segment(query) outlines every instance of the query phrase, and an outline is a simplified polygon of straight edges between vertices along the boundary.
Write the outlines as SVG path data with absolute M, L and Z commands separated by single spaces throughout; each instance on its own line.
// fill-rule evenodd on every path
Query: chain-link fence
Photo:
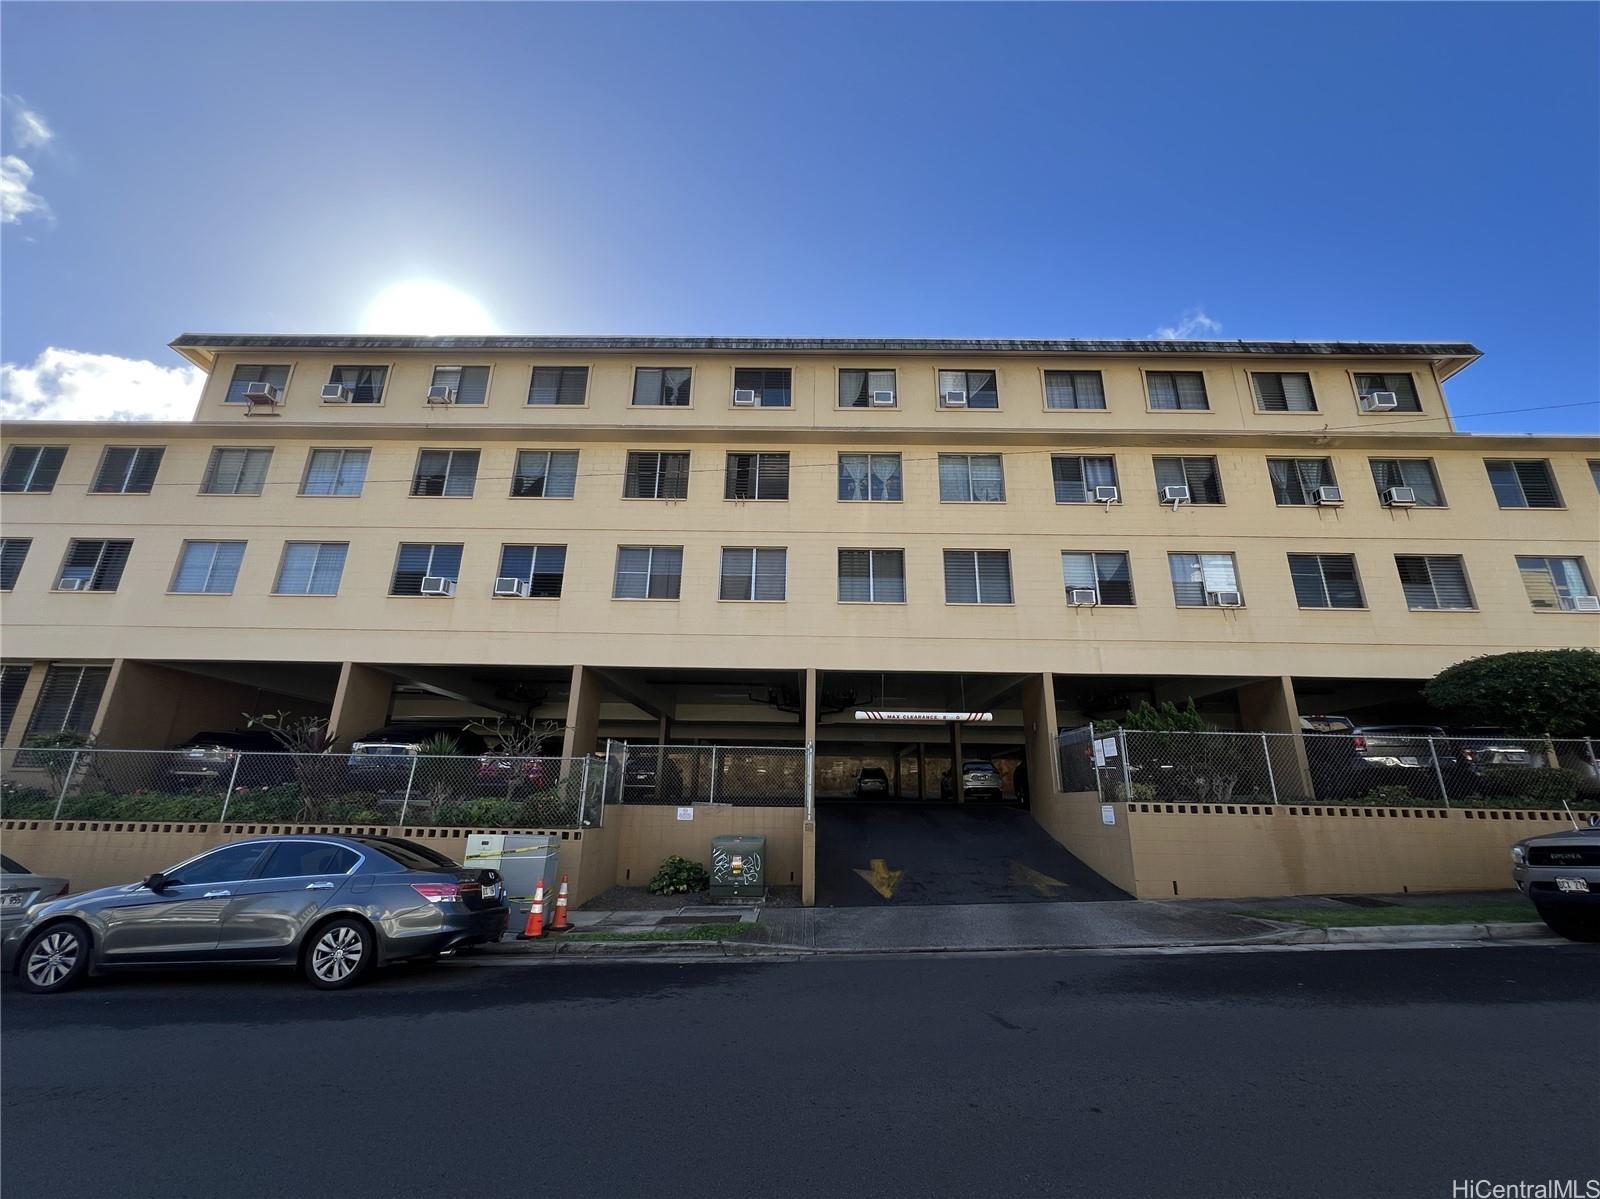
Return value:
M 1069 790 L 1097 790 L 1105 798 L 1168 803 L 1314 803 L 1359 805 L 1600 809 L 1600 772 L 1593 740 L 1482 736 L 1437 736 L 1404 728 L 1389 727 L 1341 733 L 1254 733 L 1103 730 L 1098 739 L 1087 730 L 1064 730 L 1059 738 L 1064 786 Z
M 621 779 L 617 803 L 662 805 L 721 804 L 740 806 L 805 806 L 807 798 L 808 751 L 802 746 L 764 747 L 659 745 L 622 745 L 614 751 L 621 760 Z
M 399 746 L 396 752 L 304 754 L 194 750 L 28 749 L 8 751 L 0 765 L 0 818 L 276 822 L 545 829 L 595 827 L 603 821 L 608 760 L 601 754 L 586 758 L 416 755 Z

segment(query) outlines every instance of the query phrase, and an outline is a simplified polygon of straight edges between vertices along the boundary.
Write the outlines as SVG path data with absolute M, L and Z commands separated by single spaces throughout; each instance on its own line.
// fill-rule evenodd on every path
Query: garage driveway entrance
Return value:
M 833 907 L 1119 900 L 1132 898 L 1099 876 L 1047 834 L 1025 810 L 1002 805 L 839 802 L 817 803 L 816 904 Z

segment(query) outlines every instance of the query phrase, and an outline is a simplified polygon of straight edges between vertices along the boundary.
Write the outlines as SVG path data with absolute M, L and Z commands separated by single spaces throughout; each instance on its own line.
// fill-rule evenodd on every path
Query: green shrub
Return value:
M 1497 806 L 1559 809 L 1576 801 L 1583 778 L 1575 772 L 1563 769 L 1492 766 L 1483 771 L 1470 798 L 1484 800 L 1483 806 Z
M 1439 802 L 1432 798 L 1419 798 L 1407 786 L 1399 784 L 1385 784 L 1372 787 L 1362 796 L 1353 800 L 1341 800 L 1328 802 L 1400 807 L 1415 806 L 1440 806 Z
M 697 892 L 707 889 L 709 885 L 709 877 L 703 865 L 678 855 L 671 855 L 664 860 L 648 887 L 651 892 L 658 894 L 675 894 Z
M 1514 735 L 1576 737 L 1600 731 L 1600 652 L 1588 648 L 1514 652 L 1471 659 L 1446 668 L 1425 685 L 1422 693 L 1429 704 L 1464 723 L 1497 726 Z

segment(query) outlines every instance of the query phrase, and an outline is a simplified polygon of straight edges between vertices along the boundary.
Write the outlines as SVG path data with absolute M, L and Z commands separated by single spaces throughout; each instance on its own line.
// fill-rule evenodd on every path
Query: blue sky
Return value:
M 500 332 L 1139 337 L 1180 326 L 1229 338 L 1472 339 L 1487 353 L 1449 388 L 1457 413 L 1513 411 L 1462 424 L 1474 430 L 1589 430 L 1600 427 L 1600 95 L 1595 58 L 1600 8 L 1590 4 L 845 6 L 9 4 L 4 11 L 6 202 L 0 311 L 7 391 L 89 416 L 130 409 L 115 389 L 191 386 L 165 343 L 178 332 L 361 329 L 375 297 L 404 280 L 440 280 L 477 301 Z

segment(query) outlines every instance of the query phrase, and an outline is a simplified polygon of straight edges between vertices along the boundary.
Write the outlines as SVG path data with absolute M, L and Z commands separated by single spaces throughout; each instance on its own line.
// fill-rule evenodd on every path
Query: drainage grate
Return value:
M 1394 902 L 1370 896 L 1358 895 L 1331 895 L 1326 897 L 1330 900 L 1350 906 L 1365 908 L 1383 908 L 1400 906 Z

